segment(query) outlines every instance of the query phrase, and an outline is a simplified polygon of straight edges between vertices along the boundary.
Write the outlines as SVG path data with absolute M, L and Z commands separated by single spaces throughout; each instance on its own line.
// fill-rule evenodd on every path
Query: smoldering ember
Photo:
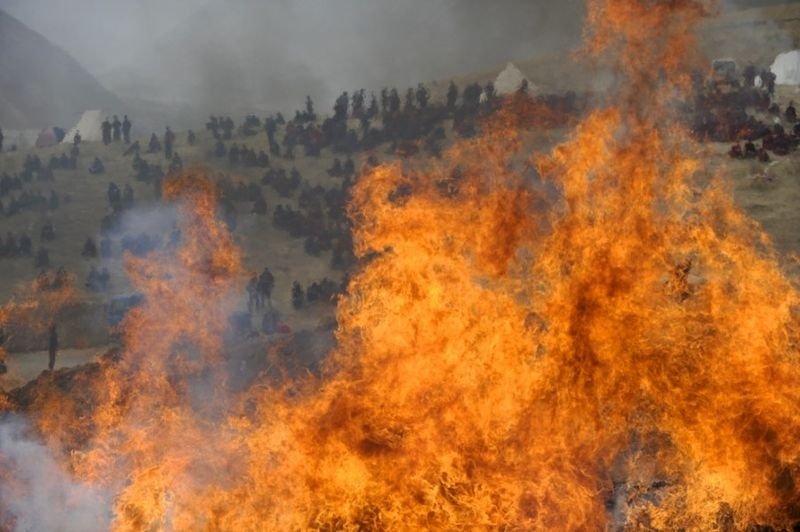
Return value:
M 790 0 L 454 0 L 228 1 L 152 0 L 0 0 L 0 531 L 589 530 L 800 531 L 800 119 L 800 4 Z

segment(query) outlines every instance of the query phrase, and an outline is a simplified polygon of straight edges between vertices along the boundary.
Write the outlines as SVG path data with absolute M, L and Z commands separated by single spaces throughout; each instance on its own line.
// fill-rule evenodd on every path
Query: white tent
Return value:
M 792 50 L 778 55 L 771 67 L 771 71 L 776 77 L 776 83 L 784 85 L 800 85 L 800 50 Z
M 527 83 L 527 90 L 528 94 L 532 94 L 536 92 L 537 88 L 526 77 L 513 63 L 509 62 L 504 69 L 496 78 L 494 82 L 495 91 L 500 95 L 506 95 L 514 93 L 522 87 L 523 83 Z
M 100 110 L 89 110 L 84 112 L 77 124 L 68 131 L 61 143 L 72 143 L 76 132 L 80 132 L 81 137 L 83 141 L 102 141 L 102 132 L 101 127 L 106 115 Z

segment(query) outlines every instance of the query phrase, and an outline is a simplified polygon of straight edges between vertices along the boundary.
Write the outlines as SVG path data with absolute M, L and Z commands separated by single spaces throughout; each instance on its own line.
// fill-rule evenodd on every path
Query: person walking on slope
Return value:
M 59 346 L 58 341 L 58 337 L 56 325 L 54 321 L 49 328 L 48 337 L 48 344 L 49 362 L 48 367 L 51 372 L 54 370 L 57 352 Z

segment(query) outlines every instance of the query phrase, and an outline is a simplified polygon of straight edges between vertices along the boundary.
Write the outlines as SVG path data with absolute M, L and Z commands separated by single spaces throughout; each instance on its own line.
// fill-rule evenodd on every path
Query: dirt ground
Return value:
M 0 376 L 0 390 L 8 391 L 18 387 L 36 378 L 43 372 L 48 370 L 49 355 L 47 351 L 36 351 L 32 352 L 11 354 L 7 359 L 8 373 Z M 100 346 L 87 349 L 70 349 L 59 352 L 56 358 L 55 370 L 80 365 L 96 360 L 106 352 L 110 346 Z

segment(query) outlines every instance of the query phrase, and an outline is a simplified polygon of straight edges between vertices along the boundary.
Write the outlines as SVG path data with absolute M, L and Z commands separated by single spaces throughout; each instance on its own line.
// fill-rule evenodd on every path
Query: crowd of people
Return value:
M 101 271 L 98 271 L 95 266 L 91 266 L 90 272 L 88 273 L 85 285 L 88 289 L 94 292 L 104 292 L 108 290 L 110 286 L 110 275 L 107 268 L 104 267 Z
M 356 262 L 346 205 L 350 189 L 360 176 L 355 160 L 360 160 L 363 168 L 378 165 L 378 148 L 393 156 L 408 157 L 421 153 L 439 158 L 450 135 L 465 138 L 479 134 L 483 118 L 499 109 L 503 100 L 491 82 L 460 87 L 451 82 L 443 101 L 435 101 L 424 84 L 402 90 L 387 87 L 372 94 L 363 89 L 341 93 L 328 114 L 318 112 L 310 96 L 292 117 L 277 113 L 262 118 L 250 113 L 238 124 L 229 116 L 210 116 L 205 125 L 205 153 L 220 162 L 229 172 L 248 174 L 249 169 L 264 173 L 259 181 L 219 175 L 219 214 L 231 230 L 237 230 L 242 205 L 255 216 L 271 215 L 273 226 L 300 240 L 308 257 L 329 256 L 332 268 L 342 270 L 345 277 Z M 730 157 L 768 161 L 771 155 L 784 155 L 800 146 L 800 124 L 793 104 L 782 110 L 773 102 L 775 78 L 768 72 L 749 67 L 735 84 L 696 82 L 694 98 L 681 109 L 696 137 L 719 142 L 737 142 L 730 150 Z M 101 125 L 102 143 L 108 147 L 124 143 L 123 157 L 131 157 L 132 179 L 153 185 L 153 197 L 160 198 L 162 182 L 185 165 L 177 150 L 198 144 L 198 135 L 189 129 L 184 146 L 168 125 L 162 133 L 133 139 L 130 117 L 108 116 Z M 135 205 L 133 186 L 109 183 L 106 192 L 108 211 L 100 222 L 100 242 L 88 236 L 80 253 L 88 262 L 128 253 L 140 256 L 175 245 L 181 235 L 123 234 L 122 214 Z M 23 190 L 27 181 L 54 179 L 53 171 L 77 170 L 82 139 L 77 134 L 70 152 L 52 156 L 45 166 L 34 153 L 27 156 L 20 176 L 3 175 L 0 179 L 0 195 L 9 205 L 0 204 L 0 211 L 9 214 L 25 209 L 57 209 L 60 199 L 54 191 L 49 196 Z M 265 312 L 273 330 L 275 278 L 267 267 L 259 274 L 253 274 L 247 284 L 247 312 Z M 289 288 L 294 308 L 333 300 L 343 287 L 327 278 L 304 285 L 295 280 Z M 44 247 L 35 252 L 30 237 L 10 235 L 0 245 L 0 256 L 34 256 L 37 265 L 50 264 Z M 569 93 L 539 98 L 541 103 L 562 117 L 581 113 L 589 104 L 589 97 Z M 319 158 L 325 151 L 333 156 L 332 164 L 324 171 L 330 179 L 321 183 L 305 179 L 297 167 L 305 169 L 297 158 Z M 93 264 L 85 285 L 92 291 L 105 292 L 111 284 L 107 269 Z M 99 155 L 88 166 L 89 174 L 102 175 L 108 171 Z M 45 224 L 40 237 L 44 243 L 56 237 L 51 225 Z M 269 210 L 266 189 L 279 201 Z M 452 189 L 453 181 L 441 184 L 444 195 Z
M 4 241 L 0 240 L 0 257 L 6 258 L 29 257 L 33 256 L 33 243 L 31 238 L 25 233 L 17 235 L 9 231 L 7 233 Z
M 770 71 L 750 65 L 743 69 L 740 76 L 706 77 L 699 73 L 694 76 L 693 99 L 681 109 L 689 122 L 690 129 L 699 140 L 734 143 L 728 153 L 733 159 L 751 159 L 768 163 L 771 159 L 770 154 L 784 156 L 800 146 L 800 126 L 797 121 L 797 110 L 792 102 L 783 110 L 774 99 L 776 75 Z
M 265 304 L 272 308 L 272 294 L 275 284 L 275 279 L 269 268 L 266 267 L 260 275 L 253 273 L 248 283 L 246 288 L 248 295 L 248 311 L 251 313 L 265 308 Z
M 101 125 L 101 132 L 103 144 L 108 145 L 113 142 L 117 143 L 122 142 L 129 144 L 131 140 L 132 123 L 126 114 L 121 122 L 116 114 L 111 121 L 107 116 Z
M 325 277 L 319 282 L 315 281 L 308 285 L 305 290 L 299 282 L 294 281 L 291 290 L 291 296 L 292 304 L 295 309 L 300 309 L 307 305 L 319 303 L 335 303 L 337 297 L 343 289 L 341 285 Z
M 0 214 L 4 214 L 9 217 L 25 211 L 30 211 L 42 213 L 58 209 L 61 203 L 60 195 L 56 192 L 52 191 L 47 195 L 38 190 L 32 191 L 23 190 L 21 193 L 15 195 L 11 193 L 5 201 L 0 198 Z
M 771 158 L 769 153 L 780 156 L 785 156 L 800 147 L 800 124 L 798 120 L 796 108 L 791 102 L 783 112 L 777 104 L 772 104 L 768 110 L 769 114 L 776 118 L 775 123 L 771 128 L 767 127 L 757 130 L 757 134 L 747 134 L 744 144 L 739 140 L 730 148 L 729 155 L 736 159 L 756 159 L 762 162 L 769 162 Z M 756 140 L 760 140 L 760 145 L 756 145 Z M 784 124 L 790 128 L 788 133 Z

